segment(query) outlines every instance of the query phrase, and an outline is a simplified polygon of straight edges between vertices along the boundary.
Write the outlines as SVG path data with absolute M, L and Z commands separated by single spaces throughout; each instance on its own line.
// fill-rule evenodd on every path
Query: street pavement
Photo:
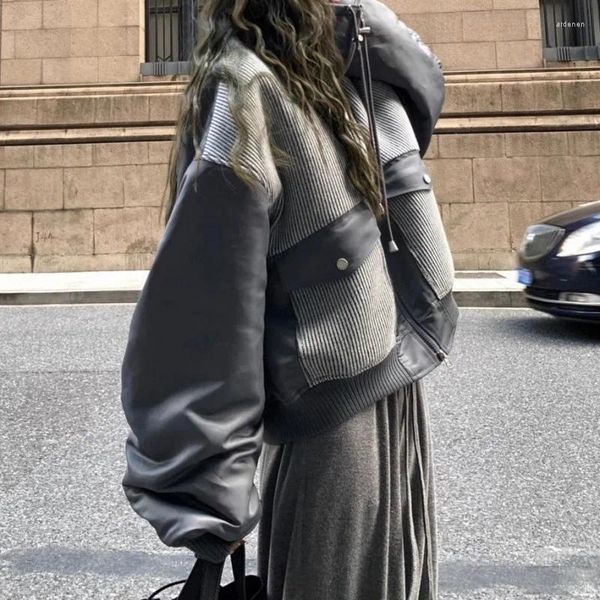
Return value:
M 439 556 L 439 600 L 600 598 L 600 329 L 583 324 L 559 321 L 525 308 L 499 309 L 462 308 L 450 368 L 440 366 L 424 379 L 433 437 Z M 133 304 L 0 306 L 0 457 L 0 598 L 36 600 L 97 598 L 139 600 L 163 584 L 186 577 L 194 562 L 190 551 L 163 546 L 152 528 L 132 511 L 121 490 L 127 426 L 119 404 L 120 366 Z M 256 529 L 248 540 L 248 569 L 255 573 Z M 163 600 L 177 595 L 178 587 L 162 595 Z M 232 580 L 228 562 L 223 582 Z

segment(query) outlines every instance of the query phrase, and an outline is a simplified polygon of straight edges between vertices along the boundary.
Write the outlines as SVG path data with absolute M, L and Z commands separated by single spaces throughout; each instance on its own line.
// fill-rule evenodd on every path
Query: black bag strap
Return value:
M 221 587 L 220 584 L 225 561 L 214 563 L 198 558 L 177 600 L 218 600 Z M 245 539 L 230 556 L 235 585 L 236 600 L 246 600 L 245 567 Z
M 195 563 L 177 600 L 218 600 L 220 582 L 224 565 L 224 561 L 218 563 L 214 563 L 198 558 Z
M 237 597 L 237 600 L 247 600 L 246 595 L 246 585 L 245 581 L 246 577 L 245 572 L 245 541 L 243 541 L 230 557 L 235 584 L 235 588 Z

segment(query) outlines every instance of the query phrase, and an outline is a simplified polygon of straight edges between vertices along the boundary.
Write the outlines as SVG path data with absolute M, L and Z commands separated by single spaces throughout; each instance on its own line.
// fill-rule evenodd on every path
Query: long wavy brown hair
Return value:
M 338 48 L 335 37 L 335 10 L 328 0 L 201 0 L 198 17 L 197 42 L 190 57 L 192 70 L 179 109 L 175 136 L 169 157 L 168 174 L 163 203 L 166 224 L 170 216 L 176 196 L 177 176 L 177 162 L 184 135 L 190 130 L 197 157 L 202 133 L 202 95 L 211 67 L 218 58 L 229 36 L 235 35 L 274 71 L 292 99 L 297 103 L 314 125 L 316 112 L 329 126 L 346 151 L 348 177 L 366 200 L 377 218 L 382 216 L 377 158 L 367 128 L 355 120 L 341 82 L 345 68 L 345 60 Z M 238 164 L 235 148 L 242 144 L 248 133 L 247 125 L 241 115 L 243 98 L 230 100 L 230 110 L 238 126 L 238 137 L 232 158 L 232 168 L 237 175 L 249 184 L 253 183 L 252 176 Z M 289 156 L 270 141 L 275 165 L 286 164 Z

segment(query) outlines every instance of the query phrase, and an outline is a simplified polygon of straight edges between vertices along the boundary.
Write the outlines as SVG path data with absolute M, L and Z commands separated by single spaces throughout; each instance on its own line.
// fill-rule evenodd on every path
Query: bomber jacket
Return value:
M 344 149 L 323 120 L 318 119 L 315 131 L 268 65 L 234 36 L 229 38 L 216 65 L 212 98 L 203 124 L 201 150 L 197 157 L 188 138 L 179 157 L 176 201 L 132 317 L 121 372 L 121 401 L 130 429 L 125 446 L 127 468 L 121 484 L 132 508 L 153 526 L 164 545 L 189 547 L 197 557 L 214 563 L 225 559 L 233 544 L 252 531 L 260 519 L 262 506 L 254 478 L 263 442 L 282 443 L 325 432 L 398 388 L 425 376 L 443 362 L 452 347 L 459 312 L 453 297 L 454 267 L 431 180 L 422 160 L 445 96 L 441 63 L 409 28 L 378 0 L 363 0 L 365 20 L 371 28 L 369 54 L 372 78 L 372 102 L 362 88 L 359 64 L 348 45 L 343 14 L 339 19 L 338 42 L 347 53 L 348 69 L 343 81 L 355 118 L 366 125 L 372 110 L 387 196 L 387 219 L 379 220 L 346 175 Z M 250 134 L 239 149 L 240 163 L 259 182 L 253 186 L 236 176 L 230 165 L 238 131 L 228 103 L 241 97 Z M 287 166 L 275 165 L 269 136 L 294 159 Z M 398 251 L 390 251 L 390 231 Z

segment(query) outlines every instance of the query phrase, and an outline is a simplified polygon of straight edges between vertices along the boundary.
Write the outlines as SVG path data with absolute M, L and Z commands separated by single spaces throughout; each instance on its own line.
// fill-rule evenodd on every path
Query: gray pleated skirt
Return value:
M 258 573 L 267 583 L 267 600 L 432 600 L 437 598 L 437 556 L 434 479 L 428 409 L 421 379 L 380 400 L 337 427 L 319 436 L 278 445 L 265 444 L 261 455 L 260 484 L 263 512 L 258 531 Z

